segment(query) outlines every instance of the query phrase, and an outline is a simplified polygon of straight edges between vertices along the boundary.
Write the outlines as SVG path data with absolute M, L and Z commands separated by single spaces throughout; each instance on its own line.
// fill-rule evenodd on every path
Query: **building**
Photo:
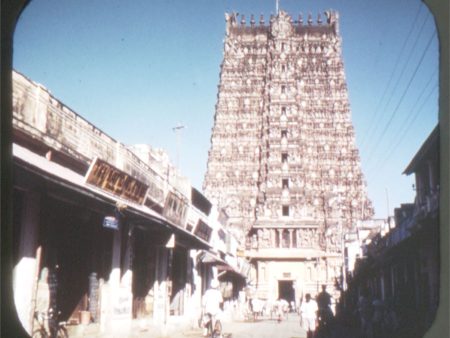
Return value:
M 395 336 L 402 337 L 422 337 L 435 318 L 439 299 L 439 242 L 439 193 L 440 189 L 439 168 L 439 127 L 437 126 L 428 137 L 405 170 L 404 174 L 415 175 L 415 186 L 416 195 L 414 203 L 403 204 L 394 212 L 395 226 L 385 234 L 379 233 L 370 240 L 363 248 L 364 256 L 359 258 L 356 263 L 352 279 L 349 283 L 348 298 L 352 298 L 354 303 L 363 288 L 369 289 L 373 298 L 377 298 L 395 310 L 400 321 L 400 328 L 404 328 Z
M 257 290 L 257 296 L 263 298 L 284 298 L 290 301 L 298 301 L 306 291 L 315 294 L 322 283 L 332 286 L 340 279 L 343 256 L 343 235 L 356 221 L 370 218 L 374 213 L 367 195 L 352 124 L 342 56 L 338 12 L 328 11 L 314 22 L 310 14 L 305 20 L 300 14 L 297 21 L 281 10 L 276 16 L 272 16 L 266 25 L 263 15 L 257 24 L 252 14 L 248 24 L 243 14 L 240 21 L 236 14 L 226 14 L 226 35 L 224 43 L 224 58 L 221 67 L 219 88 L 206 175 L 203 187 L 206 196 L 229 214 L 229 227 L 246 241 L 245 255 L 251 260 L 253 268 L 251 280 Z
M 346 278 L 351 277 L 353 274 L 357 260 L 363 257 L 368 253 L 365 250 L 374 237 L 376 237 L 379 233 L 383 235 L 390 231 L 395 226 L 393 217 L 387 220 L 381 219 L 371 219 L 357 222 L 355 228 L 346 233 L 344 238 L 345 256 L 345 264 Z
M 211 279 L 219 276 L 218 264 L 209 264 L 201 257 L 208 255 L 242 282 L 246 280 L 240 271 L 236 255 L 226 244 L 228 233 L 221 223 L 218 212 L 213 213 L 211 203 L 182 175 L 172 166 L 163 152 L 147 147 L 127 147 L 113 139 L 76 113 L 52 95 L 49 90 L 18 73 L 13 72 L 13 214 L 13 277 L 14 299 L 19 319 L 29 334 L 36 328 L 34 312 L 61 311 L 61 319 L 68 322 L 71 336 L 82 334 L 88 325 L 103 332 L 121 330 L 133 324 L 133 319 L 165 328 L 171 323 L 192 322 L 197 320 L 201 298 Z

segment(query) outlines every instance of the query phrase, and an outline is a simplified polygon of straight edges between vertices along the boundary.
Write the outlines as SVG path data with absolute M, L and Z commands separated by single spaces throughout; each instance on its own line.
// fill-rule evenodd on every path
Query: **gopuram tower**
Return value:
M 295 22 L 285 11 L 281 11 L 266 24 L 262 15 L 257 25 L 252 14 L 248 25 L 244 15 L 239 20 L 236 14 L 226 14 L 226 37 L 224 43 L 224 58 L 221 66 L 220 81 L 206 175 L 203 188 L 207 197 L 226 211 L 229 217 L 229 226 L 245 239 L 245 254 L 252 262 L 252 282 L 256 287 L 256 296 L 267 299 L 282 298 L 297 301 L 307 292 L 315 295 L 323 283 L 329 285 L 328 291 L 332 292 L 336 284 L 342 283 L 343 235 L 359 221 L 373 216 L 373 209 L 366 190 L 352 124 L 342 56 L 337 12 L 328 11 L 314 23 L 311 14 L 304 20 L 301 14 Z

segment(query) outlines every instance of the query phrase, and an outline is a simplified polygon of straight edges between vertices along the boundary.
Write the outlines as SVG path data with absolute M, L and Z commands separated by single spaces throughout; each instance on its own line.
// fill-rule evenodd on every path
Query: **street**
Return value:
M 259 319 L 255 321 L 227 321 L 222 323 L 223 329 L 223 338 L 282 338 L 306 338 L 306 332 L 300 326 L 300 317 L 296 314 L 290 313 L 287 318 L 279 323 L 275 320 L 268 318 Z M 139 327 L 139 325 L 132 325 L 132 329 L 128 330 L 116 330 L 103 334 L 94 331 L 87 330 L 82 333 L 76 334 L 71 331 L 70 337 L 79 336 L 93 338 L 115 337 L 119 338 L 164 338 L 202 338 L 202 330 L 199 328 L 183 328 L 181 327 L 169 329 L 167 336 L 163 334 L 160 329 L 150 326 L 144 329 Z M 328 338 L 357 338 L 358 336 L 355 330 L 346 328 L 337 323 Z
M 223 338 L 275 338 L 306 338 L 306 331 L 300 327 L 300 319 L 298 315 L 292 313 L 287 316 L 289 317 L 279 323 L 275 320 L 267 319 L 262 319 L 255 321 L 236 321 L 223 323 Z M 357 336 L 355 330 L 347 329 L 337 324 L 336 327 L 331 333 L 333 334 L 328 338 L 356 338 Z M 183 332 L 180 332 L 170 335 L 170 338 L 201 337 L 201 329 L 194 329 Z

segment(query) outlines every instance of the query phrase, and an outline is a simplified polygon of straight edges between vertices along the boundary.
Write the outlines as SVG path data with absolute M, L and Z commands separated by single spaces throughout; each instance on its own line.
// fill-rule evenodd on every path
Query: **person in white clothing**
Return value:
M 301 324 L 302 328 L 307 331 L 307 338 L 312 338 L 314 334 L 316 327 L 316 319 L 318 308 L 317 303 L 311 299 L 311 296 L 308 292 L 305 296 L 305 301 L 300 305 Z
M 203 307 L 203 311 L 204 315 L 210 315 L 212 321 L 212 327 L 214 327 L 215 322 L 215 318 L 221 309 L 220 307 L 223 302 L 222 293 L 218 290 L 219 284 L 218 280 L 214 279 L 211 281 L 210 288 L 204 294 L 202 303 Z M 203 335 L 206 336 L 208 333 L 208 328 L 204 327 Z

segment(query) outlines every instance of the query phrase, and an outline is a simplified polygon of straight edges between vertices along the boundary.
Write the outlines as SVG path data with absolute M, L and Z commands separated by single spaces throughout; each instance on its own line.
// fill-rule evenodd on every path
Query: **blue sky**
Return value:
M 14 68 L 33 80 L 44 85 L 60 100 L 108 134 L 124 144 L 147 143 L 166 150 L 175 164 L 178 144 L 172 128 L 179 124 L 186 126 L 181 135 L 179 166 L 195 187 L 200 188 L 205 174 L 216 100 L 225 31 L 224 13 L 234 11 L 248 16 L 264 14 L 267 22 L 270 14 L 275 12 L 275 0 L 190 0 L 119 1 L 85 0 L 33 0 L 24 11 L 17 25 L 14 40 Z M 438 41 L 433 18 L 426 6 L 417 0 L 379 1 L 358 0 L 308 1 L 280 0 L 280 6 L 296 19 L 299 12 L 313 14 L 313 18 L 330 8 L 339 11 L 344 61 L 353 122 L 369 195 L 374 205 L 377 217 L 385 217 L 401 204 L 414 201 L 413 178 L 401 174 L 437 122 L 438 74 Z

